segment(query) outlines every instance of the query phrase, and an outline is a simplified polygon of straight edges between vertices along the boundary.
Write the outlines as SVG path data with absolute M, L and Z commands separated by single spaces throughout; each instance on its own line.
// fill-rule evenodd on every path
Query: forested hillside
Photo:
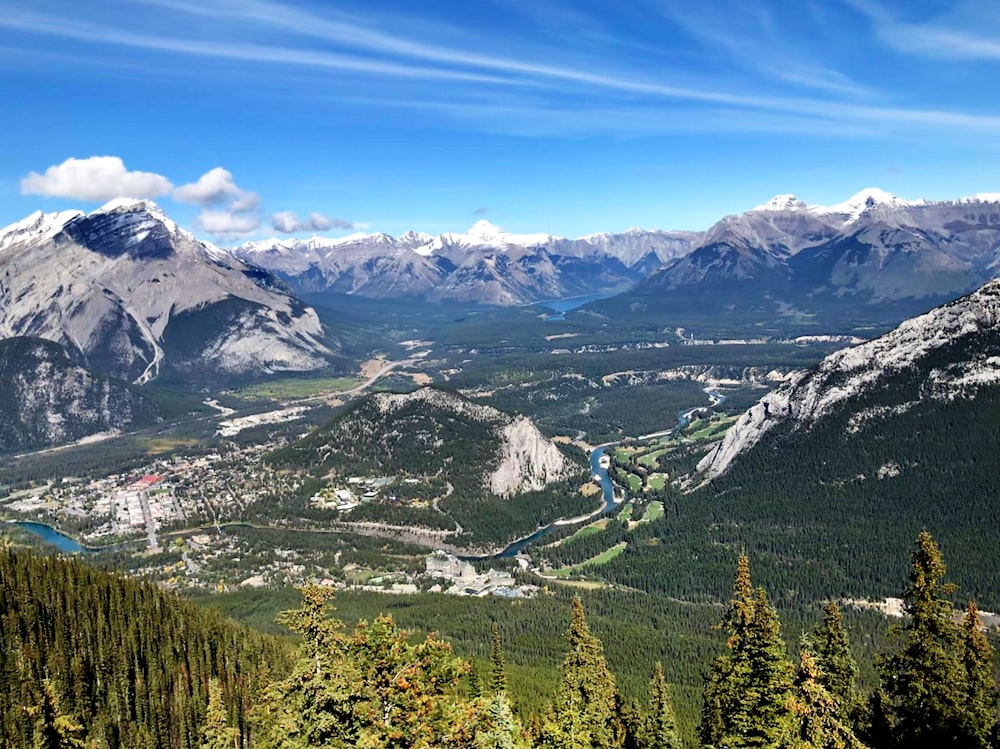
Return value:
M 0 746 L 59 748 L 77 746 L 138 749 L 160 748 L 185 749 L 198 746 L 212 687 L 226 705 L 227 719 L 241 737 L 249 738 L 249 711 L 263 682 L 287 668 L 289 650 L 284 643 L 241 626 L 146 583 L 102 572 L 75 560 L 35 556 L 23 551 L 0 549 Z

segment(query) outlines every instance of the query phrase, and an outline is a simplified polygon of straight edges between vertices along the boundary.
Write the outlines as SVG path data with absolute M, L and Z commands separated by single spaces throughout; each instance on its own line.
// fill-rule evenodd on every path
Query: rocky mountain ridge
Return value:
M 521 235 L 506 232 L 482 219 L 464 233 L 446 233 L 436 236 L 412 232 L 396 237 L 385 234 L 355 234 L 340 238 L 276 239 L 247 243 L 231 250 L 235 256 L 280 275 L 297 293 L 343 293 L 378 298 L 414 297 L 435 301 L 471 302 L 510 305 L 628 287 L 665 262 L 686 252 L 700 236 L 697 232 L 673 232 L 632 229 L 622 234 L 597 234 L 573 240 L 546 234 Z
M 88 214 L 73 211 L 54 214 L 36 214 L 0 231 L 0 338 L 31 335 L 62 344 L 92 370 L 142 384 L 158 378 L 166 368 L 180 373 L 213 372 L 234 375 L 257 375 L 283 371 L 309 371 L 324 368 L 334 350 L 315 312 L 288 293 L 276 279 L 182 230 L 150 201 L 115 200 Z
M 835 206 L 809 206 L 791 195 L 781 195 L 741 215 L 725 217 L 705 233 L 700 245 L 654 272 L 629 293 L 629 297 L 675 306 L 691 304 L 696 295 L 709 293 L 721 309 L 774 310 L 794 308 L 816 314 L 828 309 L 900 303 L 940 302 L 976 288 L 994 276 L 1000 263 L 1000 194 L 984 193 L 952 201 L 908 201 L 872 187 Z
M 885 382 L 902 374 L 918 381 L 908 395 L 883 404 L 853 409 L 847 422 L 847 431 L 856 431 L 869 422 L 906 412 L 921 403 L 971 397 L 983 386 L 1000 384 L 1000 280 L 995 279 L 969 295 L 904 322 L 898 328 L 874 340 L 834 352 L 825 358 L 814 370 L 795 373 L 742 415 L 715 449 L 699 462 L 698 471 L 705 479 L 723 474 L 735 459 L 751 451 L 767 433 L 779 427 L 790 430 L 809 429 L 839 409 L 850 408 L 852 404 L 886 386 Z

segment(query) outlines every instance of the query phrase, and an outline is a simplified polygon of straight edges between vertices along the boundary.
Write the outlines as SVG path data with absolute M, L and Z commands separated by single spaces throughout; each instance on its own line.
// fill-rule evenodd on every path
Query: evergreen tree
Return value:
M 859 670 L 851 652 L 850 644 L 840 609 L 834 601 L 828 601 L 824 608 L 824 617 L 822 623 L 814 630 L 811 642 L 818 668 L 820 682 L 838 702 L 841 721 L 857 730 L 863 722 L 863 699 L 856 686 Z
M 503 691 L 496 691 L 490 700 L 487 707 L 487 725 L 476 733 L 474 741 L 474 749 L 520 749 L 522 745 L 522 730 L 512 712 L 508 698 Z
M 781 638 L 779 620 L 763 589 L 754 589 L 751 582 L 748 557 L 740 555 L 731 601 L 723 622 L 730 635 L 727 641 L 729 652 L 716 658 L 706 679 L 702 716 L 699 732 L 703 746 L 736 749 L 743 747 L 773 747 L 780 736 L 787 732 L 790 720 L 788 700 L 792 684 L 792 666 L 787 660 L 785 646 Z
M 490 690 L 494 693 L 506 693 L 508 689 L 506 673 L 505 659 L 503 651 L 498 626 L 494 621 L 492 628 L 491 666 L 490 683 Z
M 903 649 L 880 662 L 883 689 L 889 701 L 887 707 L 896 745 L 910 749 L 934 748 L 945 746 L 967 746 L 969 725 L 963 718 L 967 681 L 959 654 L 960 629 L 952 620 L 953 606 L 947 596 L 952 593 L 953 586 L 941 582 L 947 570 L 940 551 L 930 534 L 925 531 L 919 535 L 912 559 L 909 585 L 904 593 L 904 610 L 908 618 L 902 629 L 905 639 Z
M 483 705 L 461 701 L 457 689 L 459 679 L 468 672 L 468 665 L 452 655 L 450 645 L 430 635 L 416 645 L 409 642 L 407 632 L 398 628 L 390 616 L 380 616 L 370 623 L 361 621 L 350 634 L 344 632 L 341 623 L 326 615 L 330 592 L 314 585 L 303 590 L 304 607 L 284 614 L 280 619 L 303 637 L 300 656 L 290 676 L 272 686 L 258 714 L 262 737 L 259 745 L 265 749 L 302 749 L 306 747 L 360 747 L 366 749 L 396 749 L 440 746 L 469 747 L 477 733 L 490 727 Z
M 678 734 L 672 702 L 661 664 L 657 662 L 654 669 L 649 688 L 649 711 L 646 721 L 646 727 L 643 745 L 649 749 L 681 749 L 682 745 Z
M 218 680 L 212 679 L 209 683 L 209 699 L 205 721 L 202 728 L 201 749 L 240 749 L 240 738 L 238 729 L 230 727 L 228 717 L 222 695 L 222 691 Z
M 83 726 L 73 717 L 63 713 L 56 690 L 50 679 L 44 679 L 42 686 L 39 703 L 28 712 L 34 720 L 34 730 L 33 749 L 82 749 L 85 745 L 83 740 L 84 732 Z
M 996 683 L 994 673 L 994 650 L 981 629 L 978 609 L 974 601 L 969 601 L 962 621 L 960 643 L 962 664 L 966 685 L 964 703 L 966 724 L 964 731 L 970 742 L 968 746 L 973 749 L 984 749 L 989 746 L 991 737 L 997 726 L 996 711 Z
M 841 719 L 841 706 L 837 697 L 827 689 L 823 681 L 823 674 L 815 657 L 805 646 L 801 651 L 800 662 L 794 683 L 794 691 L 787 704 L 794 720 L 788 724 L 789 729 L 778 744 L 781 749 L 866 749 L 865 745 L 857 738 L 849 724 Z
M 616 707 L 616 690 L 614 677 L 608 668 L 600 641 L 591 634 L 587 625 L 581 600 L 577 596 L 573 601 L 572 621 L 566 636 L 570 648 L 562 663 L 562 681 L 554 702 L 543 721 L 541 745 L 553 749 L 594 749 L 613 746 L 612 720 Z
M 615 733 L 614 745 L 623 749 L 645 749 L 650 746 L 647 742 L 648 731 L 647 718 L 636 701 L 632 700 L 626 701 L 618 694 L 618 702 L 620 706 L 615 716 L 615 723 L 614 727 Z
M 342 623 L 329 616 L 329 603 L 333 595 L 332 589 L 308 584 L 303 590 L 303 606 L 299 609 L 283 612 L 277 620 L 302 637 L 297 660 L 288 678 L 271 684 L 256 712 L 260 749 L 301 749 L 320 746 L 345 747 L 356 745 L 359 736 L 358 728 L 353 718 L 357 695 L 355 687 L 360 679 L 356 671 L 345 657 L 346 641 Z

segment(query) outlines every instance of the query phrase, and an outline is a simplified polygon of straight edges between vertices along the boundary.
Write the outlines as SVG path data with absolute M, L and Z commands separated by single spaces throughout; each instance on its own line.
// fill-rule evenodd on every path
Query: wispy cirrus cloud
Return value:
M 981 4 L 955 3 L 947 14 L 919 21 L 906 21 L 879 3 L 862 0 L 843 0 L 850 6 L 867 18 L 872 24 L 879 38 L 887 45 L 899 51 L 935 59 L 973 61 L 977 60 L 1000 61 L 1000 13 Z
M 628 7 L 628 13 L 649 12 L 648 25 L 670 22 L 663 32 L 663 51 L 623 34 L 617 47 L 630 53 L 614 57 L 596 55 L 586 44 L 567 51 L 550 40 L 468 34 L 442 20 L 427 38 L 398 31 L 405 23 L 376 8 L 381 15 L 353 15 L 324 5 L 319 11 L 272 0 L 229 0 L 221 4 L 185 0 L 139 0 L 121 7 L 155 12 L 163 30 L 148 34 L 111 14 L 102 24 L 81 17 L 68 20 L 0 0 L 0 27 L 92 44 L 122 46 L 184 57 L 248 62 L 264 70 L 288 66 L 312 71 L 316 77 L 300 96 L 344 103 L 361 101 L 363 88 L 379 106 L 415 109 L 418 101 L 438 117 L 453 115 L 452 125 L 527 135 L 551 135 L 554 129 L 537 121 L 565 115 L 565 132 L 643 134 L 684 131 L 728 131 L 791 132 L 810 135 L 876 136 L 917 129 L 997 132 L 1000 119 L 990 113 L 919 105 L 914 97 L 878 88 L 820 55 L 825 38 L 795 37 L 803 28 L 786 28 L 787 16 L 777 5 L 727 3 L 722 10 L 654 0 Z M 877 31 L 902 29 L 913 50 L 931 44 L 942 29 L 896 22 L 878 6 L 855 0 L 843 0 L 870 19 Z M 990 40 L 984 37 L 970 47 L 983 58 L 994 53 Z M 476 106 L 505 115 L 506 121 L 491 120 L 472 111 Z M 824 24 L 818 21 L 804 28 L 817 35 Z M 559 0 L 550 0 L 547 15 L 562 7 Z M 416 83 L 424 86 L 416 96 L 406 87 Z M 952 39 L 957 50 L 964 40 Z M 686 43 L 676 41 L 678 29 Z

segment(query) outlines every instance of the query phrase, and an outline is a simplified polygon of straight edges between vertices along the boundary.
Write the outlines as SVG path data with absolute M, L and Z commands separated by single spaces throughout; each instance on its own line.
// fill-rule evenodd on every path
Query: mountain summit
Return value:
M 248 376 L 278 371 L 305 371 L 323 368 L 332 352 L 316 313 L 291 296 L 274 278 L 182 230 L 151 201 L 124 199 L 111 201 L 91 213 L 34 214 L 0 232 L 0 338 L 28 335 L 58 342 L 93 371 L 143 384 L 171 369 L 177 373 L 216 372 Z

